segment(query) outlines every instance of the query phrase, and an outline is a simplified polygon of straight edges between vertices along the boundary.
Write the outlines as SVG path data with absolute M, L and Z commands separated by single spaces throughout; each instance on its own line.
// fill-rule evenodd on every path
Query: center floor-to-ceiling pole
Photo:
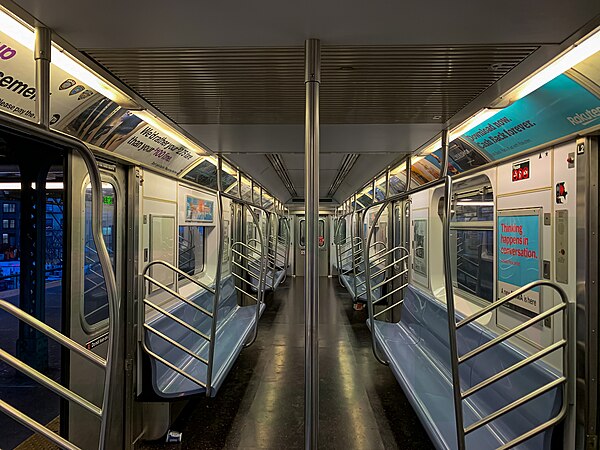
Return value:
M 319 379 L 318 374 L 318 307 L 319 290 L 318 243 L 319 197 L 319 96 L 320 74 L 320 41 L 316 39 L 307 39 L 305 43 L 305 191 L 305 237 L 305 388 L 305 449 L 317 450 L 318 430 Z

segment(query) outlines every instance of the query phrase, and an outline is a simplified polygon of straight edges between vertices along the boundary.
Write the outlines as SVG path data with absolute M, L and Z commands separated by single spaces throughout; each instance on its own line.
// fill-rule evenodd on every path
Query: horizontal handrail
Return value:
M 532 325 L 541 321 L 548 317 L 566 309 L 566 304 L 562 303 L 542 313 L 524 322 L 504 333 L 472 350 L 457 359 L 459 363 L 461 363 L 479 354 L 493 346 L 511 337 L 528 328 Z
M 561 385 L 563 386 L 563 394 L 561 411 L 551 419 L 524 433 L 499 448 L 504 449 L 511 448 L 549 428 L 563 419 L 567 411 L 566 387 L 567 379 L 564 374 L 568 373 L 568 367 L 569 359 L 566 353 L 567 349 L 568 322 L 566 318 L 568 303 L 568 299 L 564 290 L 557 285 L 548 280 L 536 280 L 516 290 L 488 306 L 454 324 L 456 330 L 493 311 L 508 302 L 537 287 L 545 286 L 554 289 L 560 296 L 561 302 L 545 311 L 537 314 L 533 317 L 468 352 L 461 356 L 454 355 L 453 363 L 457 373 L 460 364 L 498 344 L 516 335 L 537 323 L 560 312 L 563 312 L 563 339 L 551 344 L 529 356 L 485 379 L 464 391 L 458 385 L 457 391 L 458 397 L 456 401 L 461 402 L 477 392 L 504 378 L 522 368 L 531 364 L 556 351 L 563 349 L 563 375 L 493 412 L 462 429 L 461 439 L 464 444 L 464 436 L 486 425 L 513 410 Z
M 188 274 L 180 269 L 169 263 L 165 261 L 161 260 L 156 260 L 147 264 L 143 272 L 144 275 L 146 275 L 148 271 L 152 266 L 157 265 L 161 265 L 166 267 L 177 273 L 182 276 L 188 280 L 201 287 L 213 294 L 216 294 L 215 289 L 211 287 L 206 285 L 198 280 L 193 278 Z
M 395 274 L 391 277 L 386 279 L 372 287 L 371 286 L 371 290 L 375 290 L 380 287 L 396 279 L 401 276 L 405 275 L 409 272 L 408 269 L 404 269 L 404 270 L 399 272 Z
M 257 278 L 261 275 L 259 275 L 240 264 L 234 261 L 233 260 L 233 265 L 247 272 L 256 278 Z
M 235 289 L 245 295 L 249 297 L 254 300 L 254 301 L 258 303 L 259 302 L 258 298 L 245 291 L 237 286 L 235 286 Z
M 399 287 L 389 292 L 384 295 L 380 296 L 378 299 L 373 301 L 373 305 L 374 304 L 378 303 L 389 297 L 395 293 L 405 288 L 409 285 L 409 283 L 405 283 Z
M 58 434 L 50 430 L 45 426 L 0 399 L 0 410 L 18 422 L 36 432 L 57 445 L 63 449 L 70 450 L 80 450 L 80 448 L 76 446 Z
M 393 261 L 393 262 L 385 266 L 377 272 L 371 275 L 371 279 L 372 279 L 380 275 L 386 271 L 396 265 L 403 260 L 409 258 L 409 255 L 406 255 L 406 256 L 397 261 Z
M 144 298 L 143 304 L 152 308 L 159 312 L 170 319 L 208 341 L 212 340 L 210 337 L 181 319 L 175 316 L 166 310 L 151 302 Z
M 15 357 L 4 350 L 0 349 L 0 360 L 4 361 L 15 369 L 67 400 L 77 404 L 100 419 L 103 413 L 100 408 L 79 395 L 63 386 Z
M 193 357 L 204 364 L 208 365 L 208 361 L 187 348 L 168 336 L 148 324 L 144 323 L 143 326 L 145 329 L 158 336 L 175 347 Z
M 143 346 L 145 351 L 151 356 L 161 363 L 193 382 L 197 384 L 203 388 L 207 387 L 206 383 L 191 375 L 186 372 L 172 363 L 151 350 L 146 346 L 143 341 Z
M 484 417 L 465 428 L 465 435 L 489 423 L 503 415 L 528 402 L 540 396 L 561 384 L 566 383 L 566 377 L 562 376 L 552 381 L 524 396 L 508 404 L 494 412 Z
M 241 281 L 242 281 L 251 287 L 256 288 L 254 289 L 258 288 L 254 284 L 247 280 L 237 274 L 233 273 L 232 275 L 234 276 Z
M 494 302 L 460 321 L 456 324 L 456 328 L 458 329 L 467 324 L 498 308 L 500 306 L 507 302 L 532 289 L 539 286 L 547 286 L 556 289 L 556 285 L 548 280 L 537 280 L 526 285 L 516 290 L 502 298 Z M 563 293 L 561 291 L 557 291 L 561 297 L 563 297 Z M 566 297 L 562 299 L 565 304 L 567 301 Z
M 404 300 L 402 299 L 397 302 L 393 304 L 374 314 L 374 317 L 377 317 L 398 306 L 404 302 Z M 376 303 L 378 302 L 373 302 Z
M 566 414 L 567 406 L 566 408 L 566 403 L 563 399 L 563 406 L 560 412 L 554 417 L 523 434 L 515 438 L 514 439 L 498 448 L 497 450 L 507 450 L 515 448 L 518 445 L 523 442 L 553 426 L 562 421 Z
M 254 247 L 250 246 L 247 244 L 243 242 L 238 241 L 231 246 L 233 247 L 239 245 L 257 254 L 261 255 L 262 253 L 261 251 Z M 243 255 L 246 256 L 248 255 Z
M 159 287 L 188 305 L 201 312 L 211 318 L 213 317 L 213 313 L 198 305 L 186 298 L 162 283 L 144 273 L 144 279 L 153 284 Z
M 92 352 L 80 344 L 58 332 L 48 325 L 32 316 L 5 300 L 0 300 L 0 308 L 44 334 L 48 337 L 68 348 L 89 361 L 102 368 L 106 368 L 106 360 Z
M 461 393 L 463 399 L 465 399 L 484 388 L 505 377 L 525 366 L 540 359 L 557 350 L 566 346 L 567 342 L 565 338 L 547 347 L 509 367 L 484 380 Z

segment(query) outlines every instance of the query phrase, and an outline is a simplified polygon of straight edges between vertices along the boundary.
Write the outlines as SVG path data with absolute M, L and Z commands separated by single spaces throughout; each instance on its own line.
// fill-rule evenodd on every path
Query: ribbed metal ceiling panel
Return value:
M 535 45 L 496 45 L 492 46 L 455 46 L 451 47 L 413 46 L 323 46 L 322 53 L 321 120 L 325 124 L 412 123 L 444 122 L 537 49 Z M 303 47 L 258 48 L 184 48 L 90 49 L 86 52 L 175 121 L 182 124 L 299 124 L 304 120 Z

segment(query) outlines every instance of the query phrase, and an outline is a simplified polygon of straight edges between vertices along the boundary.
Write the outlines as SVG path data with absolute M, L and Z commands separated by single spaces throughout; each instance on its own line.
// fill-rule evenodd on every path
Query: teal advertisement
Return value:
M 498 298 L 502 298 L 517 289 L 541 278 L 540 269 L 541 265 L 540 240 L 540 217 L 539 210 L 514 210 L 510 211 L 499 211 L 498 216 L 497 231 L 498 241 L 497 245 L 498 271 Z M 535 289 L 515 298 L 511 303 L 518 311 L 530 316 L 540 312 L 540 297 L 539 290 Z
M 461 138 L 480 149 L 492 159 L 497 160 L 600 124 L 600 99 L 566 75 L 561 74 L 535 91 L 504 109 L 485 122 L 464 134 Z

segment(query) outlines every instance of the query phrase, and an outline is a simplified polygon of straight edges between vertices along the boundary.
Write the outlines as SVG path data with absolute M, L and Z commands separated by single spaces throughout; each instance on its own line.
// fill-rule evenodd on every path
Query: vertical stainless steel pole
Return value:
M 305 450 L 316 450 L 318 441 L 318 412 L 319 400 L 318 391 L 319 387 L 318 370 L 318 309 L 319 287 L 318 248 L 319 189 L 319 96 L 320 74 L 320 41 L 316 39 L 310 39 L 305 41 L 305 195 L 306 232 L 305 261 Z
M 42 126 L 47 129 L 49 125 L 50 97 L 50 69 L 51 47 L 51 30 L 44 27 L 37 27 L 35 31 L 35 41 L 34 56 L 36 64 L 36 90 L 37 92 L 35 104 L 37 122 Z
M 447 128 L 442 131 L 441 141 L 442 149 L 442 165 L 440 174 L 440 178 L 446 177 L 448 173 L 449 155 L 449 133 Z

